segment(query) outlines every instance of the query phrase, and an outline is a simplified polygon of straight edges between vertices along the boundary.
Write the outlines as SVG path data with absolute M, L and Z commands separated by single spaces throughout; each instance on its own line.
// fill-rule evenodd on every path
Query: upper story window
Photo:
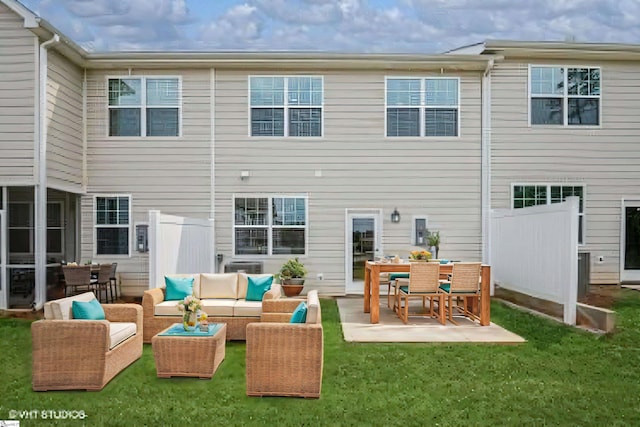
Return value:
M 94 221 L 95 235 L 95 247 L 96 255 L 129 255 L 129 237 L 131 234 L 131 196 L 125 195 L 116 195 L 112 196 L 95 196 L 95 217 Z
M 390 137 L 402 136 L 445 137 L 459 135 L 459 78 L 386 78 L 386 135 Z
M 179 78 L 164 77 L 152 78 L 148 77 L 128 78 L 112 78 L 108 80 L 109 136 L 140 137 L 179 136 L 181 112 L 180 82 Z
M 597 67 L 590 67 L 572 68 L 553 66 L 530 66 L 530 119 L 531 125 L 551 125 L 582 126 L 587 125 L 598 126 L 600 122 L 601 70 Z
M 563 185 L 541 184 L 514 184 L 512 188 L 512 206 L 514 209 L 539 205 L 558 203 L 563 202 L 567 197 L 574 196 L 579 197 L 579 221 L 578 244 L 584 244 L 584 185 Z
M 271 77 L 253 76 L 249 78 L 250 92 L 250 128 L 251 136 L 279 136 L 302 137 L 322 137 L 323 105 L 323 77 L 306 76 L 284 77 Z
M 258 196 L 235 196 L 234 201 L 234 255 L 267 255 L 290 254 L 304 255 L 306 250 L 307 222 L 307 196 L 273 195 Z

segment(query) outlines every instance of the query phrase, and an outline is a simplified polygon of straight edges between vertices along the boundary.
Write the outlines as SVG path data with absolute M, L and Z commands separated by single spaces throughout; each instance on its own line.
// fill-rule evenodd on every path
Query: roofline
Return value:
M 605 60 L 640 60 L 640 45 L 634 44 L 612 43 L 583 43 L 552 41 L 523 41 L 501 40 L 487 40 L 482 54 L 499 54 L 508 57 L 536 57 L 554 59 L 574 59 L 578 60 L 582 59 Z
M 34 28 L 38 27 L 37 15 L 36 15 L 29 9 L 16 0 L 2 0 L 2 3 L 10 9 L 21 17 L 24 21 L 24 28 Z

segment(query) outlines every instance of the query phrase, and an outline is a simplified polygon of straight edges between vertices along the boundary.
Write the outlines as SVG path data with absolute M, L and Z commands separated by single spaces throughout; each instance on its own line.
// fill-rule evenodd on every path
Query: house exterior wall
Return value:
M 82 113 L 83 109 L 82 76 L 83 71 L 54 50 L 50 50 L 48 54 L 47 115 L 47 182 L 49 187 L 57 188 L 76 193 L 82 192 L 83 168 Z
M 430 227 L 441 231 L 440 255 L 450 259 L 481 260 L 481 203 L 480 199 L 481 133 L 481 73 L 443 74 L 448 77 L 460 77 L 461 123 L 460 138 L 385 138 L 385 76 L 442 76 L 441 71 L 386 73 L 382 71 L 312 71 L 297 74 L 320 76 L 324 78 L 324 132 L 321 138 L 249 137 L 248 81 L 250 75 L 296 75 L 292 71 L 236 70 L 218 70 L 215 75 L 215 199 L 217 252 L 225 254 L 225 261 L 258 259 L 264 262 L 265 272 L 276 273 L 281 264 L 292 255 L 278 255 L 258 257 L 233 255 L 232 199 L 234 194 L 306 194 L 308 198 L 308 253 L 300 258 L 309 270 L 305 289 L 317 288 L 324 294 L 345 294 L 345 209 L 382 209 L 382 252 L 406 257 L 412 248 L 412 216 L 427 215 Z M 390 215 L 396 207 L 401 214 L 401 223 L 390 223 Z M 241 171 L 250 171 L 249 179 L 240 180 Z M 316 280 L 319 273 L 323 274 L 323 281 Z
M 0 4 L 0 185 L 33 185 L 35 181 L 35 116 L 37 77 L 36 67 L 37 55 L 37 39 L 31 32 L 23 27 L 23 20 L 3 4 Z
M 129 70 L 97 70 L 87 71 L 87 170 L 88 180 L 87 193 L 81 200 L 82 223 L 81 236 L 81 261 L 92 260 L 96 262 L 117 262 L 124 294 L 141 295 L 148 286 L 148 254 L 134 251 L 132 243 L 131 256 L 96 256 L 94 241 L 94 197 L 98 194 L 112 194 L 131 195 L 132 213 L 130 239 L 134 238 L 134 224 L 138 222 L 148 223 L 148 210 L 159 210 L 163 213 L 209 219 L 211 202 L 211 154 L 210 73 L 208 69 L 190 70 L 153 70 L 133 69 L 131 76 L 179 76 L 182 81 L 182 133 L 180 137 L 108 137 L 108 77 L 128 76 Z
M 577 61 L 565 62 L 518 58 L 508 58 L 503 62 L 497 63 L 492 73 L 491 180 L 492 208 L 511 208 L 511 184 L 525 182 L 561 184 L 566 182 L 585 185 L 585 240 L 578 250 L 591 253 L 591 283 L 598 284 L 618 283 L 619 279 L 620 255 L 621 198 L 640 195 L 640 146 L 637 142 L 640 135 L 637 122 L 640 105 L 640 86 L 638 82 L 638 63 L 617 61 Z M 553 64 L 601 67 L 601 127 L 528 126 L 528 73 L 529 64 L 540 65 Z M 598 256 L 604 256 L 604 263 L 595 262 Z

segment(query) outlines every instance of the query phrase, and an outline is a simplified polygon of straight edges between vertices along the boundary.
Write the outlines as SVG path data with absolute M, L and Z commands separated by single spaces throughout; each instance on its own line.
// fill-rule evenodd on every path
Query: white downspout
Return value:
M 490 59 L 482 76 L 482 107 L 481 126 L 482 130 L 481 135 L 481 214 L 482 254 L 482 262 L 491 265 L 491 158 L 491 71 L 494 66 L 494 58 Z M 491 296 L 494 292 L 493 283 L 491 280 Z
M 40 309 L 46 300 L 46 256 L 47 206 L 47 164 L 46 160 L 47 144 L 47 106 L 48 102 L 47 91 L 48 61 L 48 54 L 47 49 L 60 41 L 59 34 L 54 34 L 52 38 L 40 44 L 39 51 L 39 119 L 37 123 L 38 143 L 37 160 L 38 167 L 37 172 L 38 176 L 35 191 L 35 234 L 34 238 L 35 254 L 35 290 L 34 309 Z

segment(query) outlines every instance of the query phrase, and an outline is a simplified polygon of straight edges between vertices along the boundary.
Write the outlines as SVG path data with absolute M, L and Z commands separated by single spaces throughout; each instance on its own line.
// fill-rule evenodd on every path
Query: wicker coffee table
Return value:
M 181 323 L 177 323 L 160 332 L 152 338 L 152 345 L 157 372 L 157 376 L 161 378 L 178 377 L 188 377 L 211 378 L 225 357 L 226 329 L 226 324 L 209 324 L 209 332 L 196 331 L 192 332 L 184 332 Z

